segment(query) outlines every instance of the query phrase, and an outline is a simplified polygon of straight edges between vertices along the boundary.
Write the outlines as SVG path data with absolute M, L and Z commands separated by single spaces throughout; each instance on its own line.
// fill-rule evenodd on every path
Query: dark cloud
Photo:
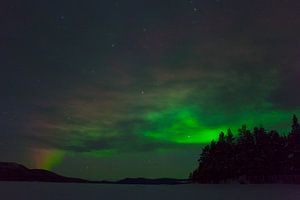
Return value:
M 114 151 L 117 153 L 140 152 L 144 152 L 160 150 L 165 149 L 179 149 L 187 145 L 175 144 L 171 142 L 165 141 L 159 141 L 151 140 L 141 134 L 136 133 L 132 134 L 127 132 L 118 134 L 114 136 L 104 137 L 95 138 L 86 136 L 84 132 L 79 132 L 74 131 L 69 133 L 60 132 L 57 130 L 50 130 L 56 132 L 57 136 L 52 134 L 45 137 L 35 136 L 37 135 L 26 136 L 29 141 L 28 145 L 36 146 L 45 148 L 56 148 L 60 150 L 75 152 L 80 153 L 86 153 L 95 151 L 110 150 Z M 120 131 L 124 131 L 123 127 Z

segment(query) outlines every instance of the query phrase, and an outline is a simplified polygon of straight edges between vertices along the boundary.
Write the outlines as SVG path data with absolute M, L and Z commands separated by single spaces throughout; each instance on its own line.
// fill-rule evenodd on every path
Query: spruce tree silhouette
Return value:
M 300 134 L 300 126 L 298 122 L 298 119 L 294 113 L 293 118 L 292 130 L 291 134 Z
M 300 174 L 300 126 L 298 122 L 298 117 L 297 119 L 296 115 L 293 115 L 292 124 L 292 129 L 288 137 L 288 150 L 287 150 L 289 154 L 288 155 L 288 161 L 287 161 L 289 168 L 287 169 L 288 173 L 293 174 Z
M 226 135 L 222 131 L 220 134 L 217 142 L 213 141 L 202 149 L 202 153 L 200 155 L 198 168 L 190 174 L 190 178 L 193 182 L 204 183 L 218 183 L 241 179 L 243 177 L 245 181 L 256 183 L 270 183 L 275 182 L 300 183 L 300 155 L 300 127 L 296 115 L 294 115 L 292 121 L 292 127 L 291 131 L 287 137 L 280 134 L 275 130 L 267 131 L 262 126 L 254 128 L 252 132 L 244 125 L 238 130 L 237 138 L 233 137 L 235 136 L 229 128 Z

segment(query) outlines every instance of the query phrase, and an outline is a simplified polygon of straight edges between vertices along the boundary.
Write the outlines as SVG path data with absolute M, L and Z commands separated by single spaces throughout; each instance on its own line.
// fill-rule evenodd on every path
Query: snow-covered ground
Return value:
M 112 185 L 90 184 L 75 184 L 53 183 L 30 183 L 8 182 L 0 182 L 0 200 L 7 200 L 79 200 L 122 200 L 126 199 L 131 200 L 156 200 L 160 199 L 185 200 L 195 199 L 200 200 L 268 200 L 300 200 L 300 185 L 240 185 L 236 184 L 228 185 L 179 185 L 171 186 L 127 185 Z

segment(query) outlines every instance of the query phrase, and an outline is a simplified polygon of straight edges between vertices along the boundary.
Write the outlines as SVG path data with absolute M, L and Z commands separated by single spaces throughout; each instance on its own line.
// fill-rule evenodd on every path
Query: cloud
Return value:
M 132 14 L 126 4 L 122 12 L 128 21 L 120 15 L 109 14 L 107 20 L 116 26 L 109 27 L 104 31 L 103 26 L 89 20 L 92 15 L 87 14 L 84 21 L 93 24 L 87 32 L 68 36 L 72 31 L 76 32 L 78 26 L 83 24 L 76 19 L 62 38 L 55 38 L 62 33 L 56 29 L 51 32 L 51 37 L 45 41 L 41 39 L 32 42 L 35 48 L 27 51 L 25 44 L 21 49 L 27 54 L 13 61 L 14 68 L 7 70 L 9 76 L 2 78 L 6 99 L 1 101 L 1 108 L 11 103 L 18 113 L 18 120 L 4 123 L 4 131 L 8 130 L 18 137 L 26 138 L 32 141 L 32 145 L 42 145 L 79 152 L 112 149 L 127 151 L 134 150 L 149 151 L 161 148 L 176 148 L 180 145 L 174 141 L 192 131 L 200 135 L 209 129 L 216 130 L 231 125 L 236 126 L 252 117 L 259 118 L 275 111 L 281 116 L 290 110 L 298 111 L 300 99 L 297 89 L 299 74 L 299 19 L 296 1 L 259 1 L 243 2 L 234 0 L 216 2 L 211 0 L 194 3 L 202 9 L 198 17 L 188 11 L 190 5 L 177 0 L 171 4 L 164 2 L 149 3 L 149 7 L 139 3 L 141 13 L 145 13 L 145 18 L 133 19 L 136 13 Z M 183 110 L 188 110 L 189 116 L 200 125 L 196 127 L 188 127 L 180 117 Z M 166 13 L 164 9 L 153 15 L 154 11 L 161 6 L 161 8 L 171 7 L 172 13 Z M 167 136 L 159 138 L 147 137 L 148 132 Z M 146 118 L 154 113 L 160 116 L 154 121 Z M 41 41 L 48 45 L 48 50 L 40 51 L 43 47 Z M 29 38 L 39 38 L 41 34 L 36 32 Z M 111 42 L 118 43 L 117 48 L 111 48 Z M 145 24 L 149 25 L 146 32 L 141 31 Z M 176 124 L 182 126 L 175 131 Z M 24 44 L 19 37 L 18 43 Z M 270 119 L 269 124 L 276 123 Z M 6 133 L 5 138 L 12 137 Z M 22 68 L 25 62 L 28 66 Z

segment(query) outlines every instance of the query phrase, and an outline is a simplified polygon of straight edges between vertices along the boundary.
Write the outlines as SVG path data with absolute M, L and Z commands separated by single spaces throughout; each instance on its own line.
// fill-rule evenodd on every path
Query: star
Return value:
M 65 20 L 65 16 L 64 15 L 60 15 L 57 17 L 58 21 L 64 21 Z

